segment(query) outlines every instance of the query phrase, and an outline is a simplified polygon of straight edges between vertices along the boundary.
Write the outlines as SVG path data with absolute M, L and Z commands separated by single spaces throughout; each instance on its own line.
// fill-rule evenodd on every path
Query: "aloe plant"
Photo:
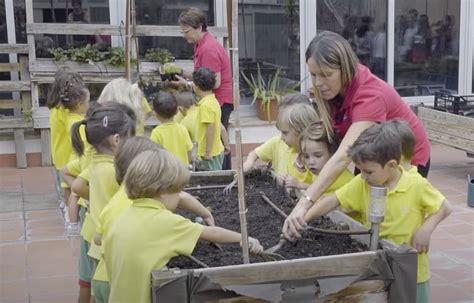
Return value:
M 261 73 L 260 65 L 257 65 L 257 73 L 255 78 L 253 74 L 250 74 L 250 78 L 243 73 L 241 73 L 242 77 L 249 87 L 250 91 L 253 93 L 253 97 L 252 104 L 254 104 L 257 99 L 261 99 L 261 105 L 264 111 L 266 112 L 268 121 L 271 121 L 270 115 L 271 101 L 279 103 L 283 95 L 284 95 L 290 92 L 294 92 L 304 79 L 296 84 L 290 87 L 286 87 L 282 89 L 280 86 L 280 76 L 282 72 L 282 68 L 277 69 L 274 74 L 270 75 L 266 82 L 264 78 Z

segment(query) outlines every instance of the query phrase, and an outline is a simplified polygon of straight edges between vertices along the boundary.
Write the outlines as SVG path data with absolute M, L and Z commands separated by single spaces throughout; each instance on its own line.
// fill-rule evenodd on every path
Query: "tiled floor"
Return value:
M 63 222 L 55 194 L 55 180 L 51 168 L 32 168 L 21 170 L 0 168 L 0 303 L 77 302 L 77 282 L 78 239 L 65 237 Z M 474 209 L 467 206 L 467 174 L 474 176 L 474 159 L 467 158 L 463 152 L 437 144 L 433 148 L 430 174 L 429 178 L 436 187 L 441 190 L 454 205 L 454 212 L 433 234 L 431 244 L 431 277 L 432 302 L 474 302 Z

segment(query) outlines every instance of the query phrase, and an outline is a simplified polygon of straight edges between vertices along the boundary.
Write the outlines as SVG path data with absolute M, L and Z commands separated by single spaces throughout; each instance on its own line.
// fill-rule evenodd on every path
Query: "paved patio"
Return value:
M 54 303 L 77 302 L 78 285 L 77 287 L 78 238 L 66 238 L 63 221 L 56 197 L 54 176 L 51 167 L 35 167 L 22 170 L 4 168 L 0 169 L 0 303 L 36 303 L 43 302 Z M 442 223 L 433 235 L 431 246 L 431 266 L 432 270 L 431 285 L 433 302 L 474 302 L 474 209 L 467 206 L 467 174 L 474 175 L 474 159 L 468 159 L 462 151 L 439 145 L 434 145 L 429 179 L 454 204 L 454 212 L 446 221 Z

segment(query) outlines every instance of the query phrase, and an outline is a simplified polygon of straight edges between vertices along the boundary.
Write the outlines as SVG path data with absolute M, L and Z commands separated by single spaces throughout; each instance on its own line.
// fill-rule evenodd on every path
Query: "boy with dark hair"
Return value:
M 152 132 L 150 138 L 153 141 L 161 145 L 176 156 L 187 166 L 190 162 L 191 157 L 192 159 L 191 153 L 193 146 L 187 129 L 182 125 L 174 121 L 173 118 L 176 114 L 178 110 L 177 102 L 174 96 L 166 92 L 162 91 L 152 96 L 153 102 L 153 108 L 160 123 Z
M 221 109 L 217 100 L 212 90 L 215 84 L 216 78 L 215 73 L 207 68 L 201 68 L 193 73 L 194 90 L 200 99 L 198 103 L 199 110 L 198 111 L 196 126 L 197 135 L 196 139 L 198 143 L 198 157 L 200 160 L 197 165 L 197 169 L 206 171 L 217 170 L 221 170 L 224 157 L 224 147 L 221 141 Z
M 360 214 L 361 222 L 370 229 L 370 223 L 368 219 L 371 186 L 379 186 L 388 187 L 389 191 L 386 202 L 385 218 L 380 227 L 380 237 L 390 240 L 399 245 L 406 243 L 411 245 L 418 251 L 417 302 L 429 302 L 429 260 L 428 253 L 431 235 L 437 225 L 451 213 L 451 208 L 449 203 L 443 195 L 430 184 L 428 180 L 417 174 L 407 173 L 399 164 L 402 153 L 399 134 L 394 130 L 392 122 L 385 122 L 373 126 L 363 131 L 348 152 L 352 160 L 361 171 L 361 173 L 340 189 L 336 190 L 335 194 L 323 198 L 312 206 L 305 216 L 305 221 L 310 222 L 326 214 L 340 206 L 346 209 L 354 210 Z

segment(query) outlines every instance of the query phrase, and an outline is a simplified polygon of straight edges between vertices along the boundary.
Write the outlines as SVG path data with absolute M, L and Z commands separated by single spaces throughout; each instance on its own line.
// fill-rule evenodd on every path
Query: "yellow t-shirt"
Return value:
M 207 124 L 214 124 L 214 139 L 212 148 L 210 156 L 213 157 L 219 155 L 224 151 L 224 147 L 221 141 L 220 134 L 221 136 L 221 109 L 217 100 L 214 94 L 210 94 L 199 101 L 198 105 L 199 109 L 198 111 L 196 123 L 198 148 L 198 156 L 204 157 L 206 152 Z
M 419 175 L 418 172 L 417 166 L 414 166 L 412 165 L 409 170 L 405 171 L 408 173 L 411 174 Z
M 190 136 L 192 142 L 196 142 L 197 141 L 196 130 L 196 124 L 199 107 L 195 106 L 193 106 L 187 110 L 186 115 L 181 119 L 180 124 L 181 124 L 186 127 Z
M 188 132 L 186 128 L 182 125 L 176 122 L 169 122 L 167 123 L 163 123 L 154 128 L 151 134 L 150 139 L 154 142 L 156 142 L 175 155 L 186 165 L 188 165 L 190 161 L 188 157 L 188 152 L 192 150 L 193 146 Z
M 56 169 L 59 170 L 63 168 L 67 163 L 72 150 L 70 130 L 66 131 L 66 127 L 65 120 L 67 115 L 69 111 L 62 107 L 58 107 L 51 109 L 50 114 L 51 147 L 52 155 L 53 162 Z
M 132 200 L 129 199 L 125 190 L 124 185 L 122 185 L 112 198 L 108 204 L 104 208 L 99 218 L 100 224 L 97 228 L 97 232 L 102 235 L 102 246 L 105 247 L 104 241 L 106 235 L 112 226 L 115 221 L 120 217 L 124 210 L 132 204 Z M 104 281 L 109 281 L 107 274 L 105 262 L 103 256 L 99 261 L 94 276 L 93 280 Z
M 89 190 L 90 214 L 95 227 L 99 226 L 99 217 L 103 209 L 118 190 L 119 186 L 116 180 L 115 176 L 114 159 L 112 155 L 101 154 L 97 154 L 92 157 L 92 159 L 88 169 L 89 171 Z
M 91 207 L 87 206 L 87 210 L 82 226 L 81 231 L 81 235 L 87 242 L 92 243 L 93 241 L 94 234 L 96 230 L 96 226 L 92 220 L 90 213 L 90 208 Z M 89 167 L 88 167 L 82 171 L 81 172 L 78 176 L 78 178 L 84 179 L 89 185 L 90 175 Z M 85 201 L 84 199 L 84 204 L 89 205 Z
M 310 180 L 311 180 L 313 175 L 312 174 L 309 170 L 304 170 L 306 171 L 302 172 L 298 170 L 295 164 L 295 161 L 297 157 L 297 152 L 292 149 L 290 149 L 290 154 L 288 154 L 287 166 L 288 164 L 287 170 L 289 175 L 295 177 L 299 182 L 303 182 L 307 184 L 311 184 Z
M 329 195 L 333 193 L 338 189 L 342 187 L 346 184 L 350 182 L 354 177 L 354 175 L 347 169 L 346 168 L 332 184 L 324 193 L 324 195 Z M 305 183 L 311 184 L 317 180 L 318 176 L 313 174 L 311 172 L 309 177 L 310 178 L 305 181 L 309 181 Z
M 256 155 L 263 161 L 272 163 L 273 170 L 277 173 L 283 175 L 288 173 L 288 159 L 290 159 L 292 152 L 290 147 L 282 140 L 281 141 L 281 136 L 275 136 L 264 143 L 255 149 Z
M 145 123 L 144 119 L 139 119 L 137 126 L 136 132 L 136 136 L 144 136 L 145 132 Z M 152 112 L 152 110 L 146 98 L 144 97 L 142 100 L 142 107 L 141 109 L 145 117 L 151 112 Z
M 445 198 L 441 193 L 430 184 L 428 180 L 422 177 L 407 173 L 400 167 L 402 174 L 395 188 L 389 191 L 386 203 L 385 217 L 380 227 L 380 237 L 390 240 L 399 245 L 406 243 L 411 245 L 413 236 L 425 221 L 426 217 L 439 211 Z M 362 223 L 368 228 L 370 228 L 370 223 L 368 217 L 370 198 L 370 185 L 358 175 L 352 179 L 349 183 L 336 191 L 336 195 L 342 207 L 348 209 L 352 209 L 356 211 L 361 215 Z M 421 283 L 429 280 L 429 256 L 425 253 L 423 254 L 418 254 L 418 262 L 417 283 Z
M 119 303 L 123 302 L 146 303 L 151 302 L 151 282 L 150 275 L 153 270 L 158 270 L 164 267 L 172 257 L 179 255 L 190 255 L 194 248 L 203 230 L 203 226 L 192 222 L 166 209 L 164 205 L 157 200 L 147 199 L 136 199 L 130 207 L 126 208 L 107 233 L 105 237 L 104 257 L 107 271 L 110 281 L 110 294 L 109 301 Z

